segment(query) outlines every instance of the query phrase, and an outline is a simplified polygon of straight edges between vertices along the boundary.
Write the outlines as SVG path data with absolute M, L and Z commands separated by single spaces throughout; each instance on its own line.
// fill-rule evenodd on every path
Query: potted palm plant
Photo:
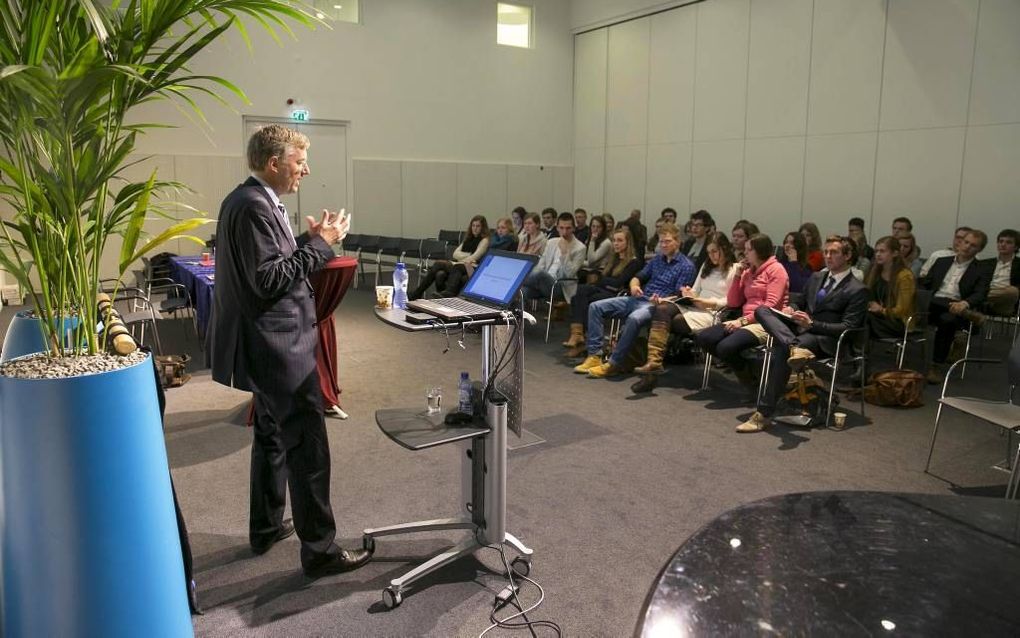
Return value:
M 133 183 L 122 178 L 138 137 L 154 124 L 129 123 L 128 116 L 137 105 L 155 100 L 178 100 L 203 119 L 192 94 L 245 96 L 226 79 L 191 73 L 188 62 L 232 27 L 248 40 L 240 17 L 251 18 L 271 32 L 289 29 L 287 20 L 311 26 L 316 20 L 306 9 L 285 0 L 0 0 L 0 104 L 0 194 L 10 212 L 0 226 L 0 265 L 25 289 L 38 321 L 40 353 L 8 361 L 0 367 L 0 437 L 3 622 L 0 634 L 17 635 L 191 635 L 191 628 L 153 374 L 145 354 L 123 358 L 105 354 L 96 299 L 100 284 L 100 260 L 112 237 L 120 237 L 119 269 L 122 276 L 142 255 L 172 238 L 183 237 L 207 220 L 198 217 L 174 222 L 152 237 L 145 232 L 145 220 L 170 215 L 171 197 L 185 185 L 161 179 L 154 171 L 145 182 Z

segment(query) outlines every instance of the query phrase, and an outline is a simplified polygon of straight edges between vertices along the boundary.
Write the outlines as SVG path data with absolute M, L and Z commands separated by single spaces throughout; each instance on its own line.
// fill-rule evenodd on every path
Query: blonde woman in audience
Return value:
M 868 307 L 867 323 L 873 337 L 880 338 L 902 337 L 906 319 L 913 315 L 916 284 L 914 276 L 904 261 L 900 251 L 900 244 L 896 237 L 888 236 L 880 238 L 875 244 L 872 265 L 866 276 L 864 282 L 869 291 L 870 300 Z
M 706 246 L 707 257 L 693 285 L 681 289 L 680 299 L 659 302 L 654 309 L 648 339 L 648 356 L 645 365 L 635 368 L 635 372 L 651 375 L 664 371 L 663 357 L 670 331 L 686 337 L 698 333 L 715 324 L 716 311 L 726 308 L 728 292 L 737 273 L 738 267 L 735 261 L 731 243 L 723 233 L 715 233 L 708 237 Z M 656 385 L 653 378 L 639 385 L 635 392 L 650 391 Z
M 566 355 L 573 357 L 581 356 L 586 352 L 585 337 L 585 327 L 587 322 L 589 305 L 596 301 L 614 296 L 628 285 L 630 281 L 642 268 L 644 261 L 637 256 L 631 234 L 627 227 L 623 226 L 613 232 L 609 241 L 612 251 L 604 267 L 594 282 L 580 285 L 571 300 L 571 313 L 570 336 L 562 345 L 570 349 Z
M 824 266 L 824 257 L 822 253 L 822 242 L 820 232 L 816 224 L 812 222 L 805 222 L 800 226 L 799 231 L 804 238 L 808 249 L 808 263 L 813 272 L 820 271 Z
M 920 277 L 920 272 L 925 262 L 919 258 L 919 251 L 914 237 L 910 231 L 897 236 L 900 249 L 900 254 L 908 268 L 909 268 L 916 279 Z
M 409 300 L 420 299 L 434 282 L 437 291 L 441 297 L 457 296 L 462 285 L 471 274 L 488 249 L 490 241 L 490 233 L 486 217 L 477 214 L 471 220 L 462 242 L 452 253 L 453 261 L 436 260 L 417 288 L 409 294 Z
M 755 317 L 755 310 L 760 306 L 767 306 L 779 310 L 788 306 L 788 274 L 775 258 L 772 240 L 765 234 L 755 234 L 746 242 L 745 257 L 739 264 L 738 275 L 734 278 L 727 295 L 727 307 L 741 307 L 741 316 L 737 319 L 714 325 L 697 334 L 695 338 L 700 347 L 718 357 L 728 364 L 742 383 L 752 385 L 756 380 L 750 367 L 740 354 L 745 350 L 766 342 L 767 334 Z
M 513 222 L 511 218 L 499 218 L 496 223 L 496 230 L 490 239 L 489 250 L 502 250 L 512 252 L 516 252 L 517 248 L 517 237 L 514 231 Z
M 523 230 L 518 237 L 518 245 L 517 252 L 541 256 L 544 252 L 549 237 L 542 231 L 541 224 L 541 217 L 536 213 L 530 212 L 525 214 L 523 224 Z

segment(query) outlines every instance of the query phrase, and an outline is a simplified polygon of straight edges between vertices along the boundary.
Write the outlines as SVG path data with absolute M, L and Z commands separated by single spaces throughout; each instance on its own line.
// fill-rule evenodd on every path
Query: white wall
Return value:
M 347 144 L 353 179 L 351 189 L 359 232 L 391 234 L 414 231 L 424 236 L 436 234 L 418 222 L 430 219 L 459 229 L 471 215 L 504 216 L 516 205 L 537 209 L 551 205 L 565 211 L 572 205 L 571 106 L 573 48 L 569 4 L 556 0 L 535 0 L 534 48 L 528 50 L 495 45 L 496 3 L 471 0 L 367 0 L 362 2 L 362 24 L 335 23 L 332 30 L 295 29 L 296 40 L 284 35 L 280 46 L 255 26 L 248 26 L 254 44 L 251 53 L 236 33 L 223 38 L 191 66 L 194 73 L 223 75 L 244 90 L 251 102 L 232 111 L 206 99 L 199 100 L 213 130 L 204 130 L 165 102 L 141 109 L 134 115 L 138 120 L 176 124 L 178 129 L 151 131 L 138 144 L 139 153 L 158 155 L 163 166 L 174 167 L 171 177 L 184 178 L 199 194 L 183 198 L 215 215 L 219 202 L 243 175 L 241 115 L 288 117 L 287 98 L 293 98 L 316 119 L 349 121 Z M 176 252 L 194 252 L 201 249 L 183 243 L 169 247 Z M 237 171 L 223 171 L 224 162 L 236 164 Z M 315 146 L 309 160 L 315 169 Z
M 864 217 L 870 239 L 887 234 L 894 216 L 912 217 L 918 239 L 925 252 L 946 245 L 956 224 L 978 226 L 993 235 L 1005 227 L 1016 227 L 1020 197 L 1020 17 L 1020 2 L 1011 0 L 708 0 L 577 35 L 575 39 L 575 202 L 590 209 L 618 213 L 641 207 L 647 219 L 668 204 L 683 212 L 707 208 L 726 229 L 739 217 L 752 219 L 775 238 L 811 219 L 824 231 L 845 231 L 849 216 Z M 573 23 L 596 18 L 601 3 L 578 0 L 573 4 Z M 656 9 L 656 4 L 634 1 L 626 10 Z

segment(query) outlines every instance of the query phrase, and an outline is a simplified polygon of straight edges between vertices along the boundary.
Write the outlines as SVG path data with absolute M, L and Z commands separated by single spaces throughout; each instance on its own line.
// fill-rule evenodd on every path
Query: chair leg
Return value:
M 964 353 L 965 360 L 969 355 L 971 344 L 971 339 L 973 335 L 974 325 L 975 324 L 971 323 L 967 330 L 967 335 L 965 348 Z M 965 361 L 960 367 L 960 380 L 964 379 L 966 371 L 967 364 Z
M 1016 498 L 1017 492 L 1020 485 L 1020 472 L 1018 472 L 1018 467 L 1020 467 L 1020 443 L 1018 443 L 1016 452 L 1014 456 L 1012 468 L 1006 490 L 1005 498 L 1010 499 Z
M 553 312 L 553 306 L 555 294 L 556 286 L 554 284 L 550 293 L 550 296 L 548 300 L 548 310 L 546 324 L 545 338 L 545 342 L 548 343 L 551 325 L 551 320 Z
M 765 354 L 763 362 L 762 374 L 760 378 L 756 400 L 756 411 L 760 406 L 765 390 L 766 382 L 770 372 L 773 347 L 773 340 L 771 334 L 767 339 L 765 346 Z
M 839 367 L 839 353 L 838 348 L 833 360 L 833 361 L 828 400 L 823 427 L 828 427 L 832 417 L 832 406 L 834 398 L 834 394 L 836 385 L 836 380 Z
M 704 352 L 705 361 L 703 373 L 702 384 L 700 390 L 704 391 L 709 388 L 710 371 L 712 362 L 712 354 L 708 352 Z
M 924 472 L 928 473 L 934 449 L 941 416 L 944 405 L 940 402 L 937 410 L 936 417 L 931 440 Z

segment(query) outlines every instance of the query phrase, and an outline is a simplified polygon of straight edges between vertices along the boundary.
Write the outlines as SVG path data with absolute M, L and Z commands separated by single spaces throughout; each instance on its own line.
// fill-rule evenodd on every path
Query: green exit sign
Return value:
M 301 122 L 310 121 L 310 116 L 309 111 L 305 109 L 296 109 L 292 111 L 291 116 L 292 120 Z

